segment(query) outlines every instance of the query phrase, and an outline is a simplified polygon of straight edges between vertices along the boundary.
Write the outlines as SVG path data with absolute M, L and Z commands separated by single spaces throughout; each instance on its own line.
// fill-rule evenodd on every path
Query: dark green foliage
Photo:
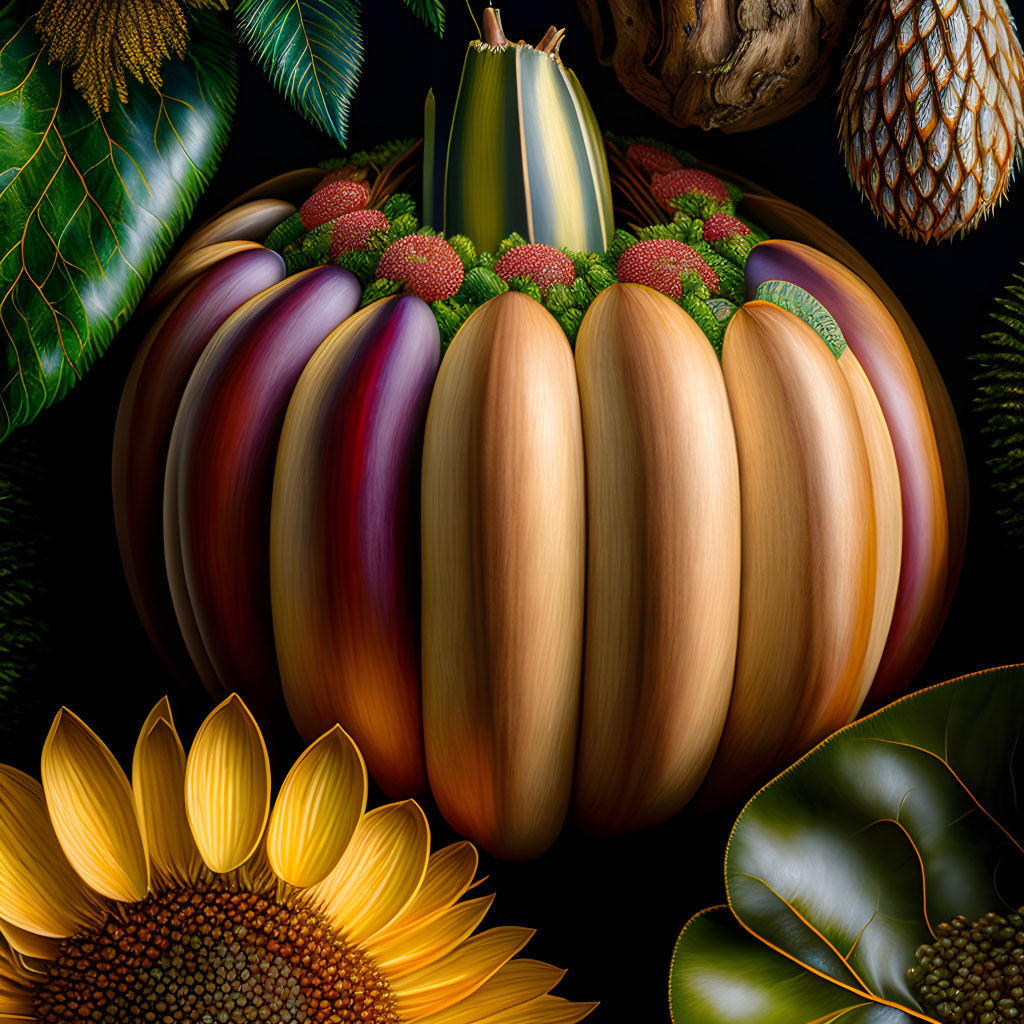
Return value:
M 477 252 L 473 242 L 465 235 L 458 234 L 451 236 L 446 240 L 459 257 L 465 269 L 468 270 L 476 264 L 477 260 Z
M 14 727 L 32 695 L 43 665 L 47 636 L 46 619 L 42 605 L 45 597 L 44 562 L 46 547 L 40 536 L 40 512 L 36 492 L 41 479 L 36 445 L 20 433 L 0 446 L 0 735 Z
M 261 65 L 274 85 L 298 112 L 322 130 L 344 144 L 350 107 L 361 69 L 363 50 L 357 5 L 350 0 L 239 0 L 236 10 L 240 34 L 256 62 Z
M 1000 308 L 991 314 L 1002 328 L 983 335 L 991 350 L 971 356 L 982 367 L 976 378 L 978 393 L 974 400 L 975 409 L 987 420 L 982 432 L 989 435 L 994 455 L 988 462 L 996 478 L 995 486 L 1005 497 L 1006 505 L 1000 511 L 1011 534 L 1024 544 L 1024 276 L 1018 275 L 996 300 Z
M 445 7 L 442 0 L 405 0 L 406 5 L 414 12 L 421 21 L 436 32 L 439 36 L 443 36 L 445 25 Z
M 266 247 L 281 252 L 288 246 L 300 239 L 306 230 L 302 222 L 300 213 L 297 211 L 287 218 L 270 231 L 264 243 Z
M 234 103 L 236 76 L 230 35 L 215 15 L 198 18 L 187 59 L 166 64 L 162 89 L 132 88 L 128 102 L 97 118 L 71 84 L 69 75 L 43 57 L 30 20 L 17 17 L 17 4 L 0 15 L 0 207 L 0 334 L 3 338 L 5 372 L 0 413 L 0 437 L 28 422 L 64 395 L 104 352 L 127 319 L 186 221 L 214 171 L 227 138 Z

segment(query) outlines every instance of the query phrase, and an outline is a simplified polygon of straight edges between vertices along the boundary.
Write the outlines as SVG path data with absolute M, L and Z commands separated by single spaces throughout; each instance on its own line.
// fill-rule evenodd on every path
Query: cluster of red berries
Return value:
M 328 258 L 335 260 L 344 252 L 365 247 L 372 231 L 386 231 L 391 225 L 382 211 L 366 208 L 370 197 L 370 188 L 362 181 L 337 176 L 346 172 L 343 170 L 326 175 L 300 209 L 300 218 L 304 228 L 310 230 L 333 221 L 333 229 Z

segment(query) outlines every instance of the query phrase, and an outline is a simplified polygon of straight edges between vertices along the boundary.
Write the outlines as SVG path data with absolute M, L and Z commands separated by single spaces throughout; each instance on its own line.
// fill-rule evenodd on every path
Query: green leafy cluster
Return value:
M 751 233 L 710 243 L 703 241 L 704 220 L 719 212 L 736 217 L 735 204 L 743 193 L 726 181 L 729 197 L 724 203 L 705 196 L 680 196 L 673 204 L 676 208 L 670 221 L 646 226 L 635 232 L 617 229 L 607 250 L 601 254 L 562 250 L 573 262 L 575 280 L 571 287 L 557 282 L 544 293 L 528 274 L 505 281 L 493 269 L 500 258 L 514 247 L 528 244 L 528 240 L 514 233 L 505 238 L 493 252 L 478 252 L 472 240 L 460 234 L 445 239 L 462 261 L 466 273 L 460 291 L 452 298 L 431 302 L 445 349 L 472 311 L 506 290 L 521 291 L 545 306 L 574 344 L 584 314 L 600 292 L 617 281 L 616 265 L 627 247 L 645 239 L 675 239 L 693 248 L 715 272 L 720 285 L 713 294 L 694 270 L 681 274 L 682 296 L 676 301 L 702 329 L 719 355 L 728 321 L 744 299 L 744 269 L 751 247 L 768 236 L 760 229 L 739 217 Z M 442 233 L 420 222 L 417 204 L 410 194 L 396 193 L 387 198 L 380 208 L 390 224 L 388 230 L 372 232 L 364 249 L 344 252 L 333 262 L 353 272 L 364 286 L 362 305 L 402 292 L 402 283 L 376 277 L 377 267 L 386 248 L 411 234 L 438 236 Z M 328 262 L 333 232 L 332 222 L 306 231 L 297 212 L 275 228 L 264 243 L 282 254 L 290 274 Z M 400 140 L 366 151 L 344 155 L 319 165 L 327 172 L 347 166 L 379 167 L 408 150 L 412 140 Z M 643 141 L 665 150 L 684 163 L 695 163 L 690 155 L 651 139 L 622 139 L 623 146 Z
M 1002 328 L 985 334 L 982 339 L 990 345 L 990 350 L 971 356 L 982 368 L 975 378 L 978 389 L 973 406 L 987 419 L 983 431 L 989 435 L 994 454 L 988 463 L 996 477 L 995 486 L 1006 498 L 1006 506 L 1000 510 L 1010 533 L 1020 542 L 1024 542 L 1024 276 L 1016 274 L 1014 280 L 996 300 L 1000 308 L 991 314 Z

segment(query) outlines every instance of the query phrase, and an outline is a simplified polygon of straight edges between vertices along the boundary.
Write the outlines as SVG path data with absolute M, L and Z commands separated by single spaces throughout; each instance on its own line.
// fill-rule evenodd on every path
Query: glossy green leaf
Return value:
M 443 0 L 405 0 L 406 4 L 421 21 L 440 35 L 444 34 L 446 12 Z
M 257 62 L 264 68 L 274 85 L 299 113 L 344 145 L 351 102 L 358 82 L 363 52 L 357 5 L 350 0 L 241 0 L 237 7 L 240 32 Z
M 0 19 L 0 155 L 0 318 L 5 366 L 0 417 L 0 438 L 63 396 L 106 349 L 117 330 L 128 319 L 141 294 L 186 221 L 215 168 L 228 133 L 237 83 L 230 39 L 213 18 L 204 18 L 186 59 L 166 65 L 162 90 L 135 85 L 127 105 L 116 104 L 111 113 L 96 119 L 57 65 L 47 64 L 28 20 L 17 15 L 13 4 Z
M 918 946 L 931 940 L 938 925 L 960 914 L 972 919 L 1024 905 L 1024 821 L 1017 795 L 1023 781 L 1019 747 L 1024 724 L 1024 668 L 1006 668 L 964 677 L 910 696 L 837 733 L 758 793 L 739 816 L 727 850 L 725 879 L 731 913 L 718 911 L 693 920 L 680 938 L 672 973 L 672 1005 L 677 1021 L 699 1020 L 706 1024 L 774 1024 L 778 1021 L 898 1022 L 933 1019 L 922 1010 L 905 978 Z

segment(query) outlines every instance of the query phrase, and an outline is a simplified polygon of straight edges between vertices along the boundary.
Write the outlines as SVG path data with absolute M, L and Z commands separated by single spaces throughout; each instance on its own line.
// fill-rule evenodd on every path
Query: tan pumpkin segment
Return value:
M 771 767 L 787 760 L 796 750 L 795 738 L 804 722 L 825 721 L 824 709 L 852 708 L 869 650 L 878 567 L 877 536 L 869 460 L 854 401 L 836 359 L 815 331 L 796 316 L 768 302 L 753 301 L 740 308 L 729 323 L 724 341 L 722 366 L 733 415 L 739 457 L 743 539 L 740 626 L 733 696 L 723 737 L 707 783 L 708 792 L 718 797 L 736 796 Z
M 619 284 L 606 289 L 591 306 L 577 339 L 576 356 L 583 420 L 587 476 L 588 573 L 583 708 L 576 786 L 576 814 L 588 830 L 615 833 L 647 827 L 667 819 L 690 799 L 709 767 L 722 732 L 732 689 L 740 599 L 740 489 L 735 437 L 724 381 L 715 353 L 697 324 L 667 296 L 640 285 Z
M 847 348 L 837 361 L 854 402 L 869 464 L 876 531 L 876 551 L 877 567 L 875 596 L 868 647 L 858 684 L 842 696 L 846 698 L 833 706 L 826 706 L 822 715 L 806 721 L 795 742 L 806 749 L 851 720 L 857 715 L 872 685 L 887 642 L 895 605 L 901 570 L 903 515 L 899 471 L 891 436 L 877 397 L 862 367 L 852 350 Z
M 423 460 L 422 521 L 424 731 L 429 776 L 437 804 L 456 830 L 476 837 L 490 851 L 506 857 L 530 857 L 547 847 L 560 830 L 570 796 L 579 702 L 584 597 L 585 531 L 583 448 L 579 401 L 571 349 L 558 323 L 538 302 L 510 291 L 487 303 L 472 315 L 453 340 L 437 378 L 427 420 Z

